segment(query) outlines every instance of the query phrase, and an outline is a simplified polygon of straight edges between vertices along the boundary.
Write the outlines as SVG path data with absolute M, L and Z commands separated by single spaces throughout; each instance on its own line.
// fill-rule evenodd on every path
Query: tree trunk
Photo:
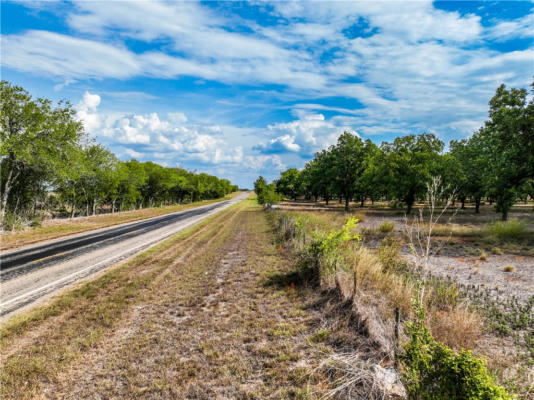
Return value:
M 480 208 L 481 198 L 479 197 L 475 197 L 475 212 L 476 214 L 480 213 L 479 208 Z
M 503 206 L 502 213 L 502 221 L 507 221 L 508 219 L 508 208 L 504 207 Z
M 8 197 L 12 187 L 12 183 L 16 178 L 18 176 L 18 172 L 14 177 L 13 174 L 13 168 L 10 168 L 10 169 L 6 178 L 5 183 L 1 197 L 0 212 L 0 223 L 2 223 L 4 219 L 7 203 Z
M 76 198 L 76 194 L 74 192 L 73 199 L 71 206 L 71 213 L 70 218 L 72 219 L 74 217 L 75 213 Z
M 349 210 L 349 205 L 350 197 L 351 196 L 347 195 L 345 197 L 345 211 L 348 212 Z
M 96 203 L 97 203 L 96 199 L 93 199 L 92 211 L 92 215 L 95 216 L 96 214 Z
M 467 198 L 463 197 L 461 199 L 461 209 L 464 210 L 465 208 L 465 203 L 466 199 Z
M 113 200 L 112 203 L 112 214 L 116 213 L 115 212 L 115 206 L 116 200 Z
M 365 196 L 362 196 L 360 199 L 360 206 L 363 207 L 364 207 L 365 201 Z

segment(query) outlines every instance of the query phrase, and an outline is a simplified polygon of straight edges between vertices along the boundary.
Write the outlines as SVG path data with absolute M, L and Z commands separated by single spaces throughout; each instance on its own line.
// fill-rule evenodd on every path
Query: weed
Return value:
M 483 251 L 480 252 L 479 260 L 483 261 L 487 261 L 488 257 L 487 253 Z
M 325 341 L 329 338 L 330 334 L 330 331 L 326 329 L 320 329 L 320 330 L 316 332 L 316 333 L 309 337 L 310 342 L 315 343 L 320 343 Z
M 526 225 L 524 222 L 514 219 L 505 222 L 503 221 L 498 221 L 489 226 L 488 229 L 489 232 L 496 237 L 501 240 L 516 240 L 524 238 L 528 234 L 528 230 Z
M 404 368 L 403 375 L 408 392 L 409 398 L 426 400 L 473 399 L 505 400 L 514 398 L 507 394 L 503 388 L 496 385 L 492 377 L 487 371 L 484 361 L 475 357 L 468 351 L 455 352 L 448 347 L 435 341 L 429 330 L 424 325 L 425 315 L 421 304 L 415 301 L 414 306 L 415 320 L 406 325 L 406 333 L 409 339 L 404 348 L 405 352 L 400 355 L 400 360 Z
M 401 248 L 400 244 L 396 239 L 392 238 L 385 238 L 381 243 L 378 249 L 378 258 L 383 266 L 385 271 L 399 271 L 403 270 L 406 266 L 406 264 L 402 258 L 401 253 Z
M 503 271 L 506 272 L 514 272 L 516 268 L 515 266 L 510 264 L 511 265 L 507 265 L 503 267 Z
M 392 232 L 395 226 L 395 223 L 391 221 L 386 221 L 381 224 L 380 223 L 379 229 L 381 233 L 386 234 Z

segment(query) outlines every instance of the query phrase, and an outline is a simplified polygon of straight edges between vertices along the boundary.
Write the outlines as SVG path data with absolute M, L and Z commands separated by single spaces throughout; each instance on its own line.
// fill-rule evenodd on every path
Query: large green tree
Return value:
M 437 174 L 439 170 L 439 156 L 443 149 L 444 143 L 432 134 L 421 134 L 419 135 L 410 135 L 396 138 L 392 143 L 382 143 L 381 148 L 384 156 L 382 166 L 383 170 L 383 175 L 389 188 L 390 193 L 397 199 L 405 203 L 407 207 L 407 212 L 409 215 L 416 200 L 423 197 L 426 193 L 427 188 L 426 186 L 432 176 Z
M 301 191 L 301 179 L 299 170 L 295 168 L 291 168 L 283 172 L 282 171 L 280 178 L 276 182 L 276 188 L 277 192 L 291 199 L 296 200 L 299 195 Z
M 497 201 L 497 211 L 502 213 L 502 219 L 507 220 L 509 210 L 517 198 L 519 189 L 526 180 L 534 178 L 534 99 L 528 100 L 526 89 L 507 89 L 505 85 L 501 85 L 489 103 L 489 121 L 473 136 L 484 144 L 482 149 L 487 160 L 486 181 L 489 195 Z
M 77 148 L 84 134 L 83 127 L 75 118 L 75 111 L 69 103 L 60 103 L 55 107 L 50 100 L 42 99 L 33 99 L 31 95 L 21 87 L 12 85 L 6 81 L 1 81 L 0 86 L 0 152 L 2 172 L 1 174 L 0 221 L 3 221 L 6 210 L 15 201 L 11 197 L 12 189 L 19 180 L 34 174 L 41 182 L 51 179 L 55 173 L 68 176 L 70 168 L 70 161 L 71 155 Z
M 363 172 L 365 164 L 365 147 L 363 141 L 356 135 L 349 132 L 344 132 L 338 139 L 337 143 L 332 151 L 334 156 L 333 163 L 336 176 L 336 183 L 340 194 L 342 194 L 345 200 L 345 211 L 349 211 L 349 203 L 359 180 Z

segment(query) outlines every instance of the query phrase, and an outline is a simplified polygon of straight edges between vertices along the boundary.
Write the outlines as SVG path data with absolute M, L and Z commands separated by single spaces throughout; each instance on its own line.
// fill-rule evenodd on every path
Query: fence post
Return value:
M 394 368 L 398 370 L 398 359 L 399 335 L 400 315 L 400 311 L 399 307 L 395 307 L 395 316 L 394 337 Z
M 353 289 L 352 298 L 354 299 L 356 295 L 357 291 L 357 271 L 358 270 L 354 269 L 353 274 Z

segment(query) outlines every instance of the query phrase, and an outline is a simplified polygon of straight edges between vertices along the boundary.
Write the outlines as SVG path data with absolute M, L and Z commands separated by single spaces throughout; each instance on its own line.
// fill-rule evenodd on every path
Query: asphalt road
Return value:
M 0 317 L 4 318 L 46 297 L 62 288 L 84 279 L 109 266 L 127 258 L 160 242 L 166 238 L 182 230 L 187 228 L 245 198 L 248 193 L 243 193 L 232 199 L 188 210 L 89 232 L 55 240 L 14 251 L 0 253 Z

